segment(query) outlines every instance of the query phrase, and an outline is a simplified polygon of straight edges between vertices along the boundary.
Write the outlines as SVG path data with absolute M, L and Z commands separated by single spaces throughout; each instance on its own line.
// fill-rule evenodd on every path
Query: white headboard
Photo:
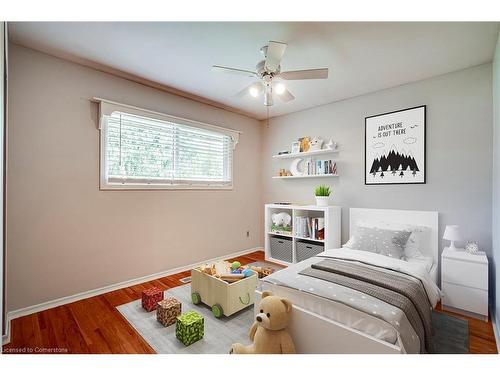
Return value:
M 380 221 L 390 223 L 398 223 L 422 226 L 430 228 L 430 234 L 427 238 L 428 243 L 421 244 L 421 250 L 424 255 L 431 256 L 434 260 L 434 264 L 439 265 L 439 244 L 438 212 L 426 211 L 397 210 L 379 209 L 350 208 L 350 234 L 352 232 L 359 221 L 375 222 Z

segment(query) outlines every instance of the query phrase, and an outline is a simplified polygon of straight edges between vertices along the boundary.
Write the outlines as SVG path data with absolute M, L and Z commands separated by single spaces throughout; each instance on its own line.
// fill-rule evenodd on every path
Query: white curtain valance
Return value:
M 160 120 L 208 130 L 224 134 L 230 136 L 232 140 L 234 148 L 238 142 L 241 132 L 235 130 L 201 122 L 178 117 L 158 112 L 140 108 L 125 104 L 119 103 L 104 99 L 94 97 L 91 101 L 99 103 L 99 121 L 98 125 L 100 130 L 104 121 L 115 112 L 123 112 L 140 116 L 145 116 Z

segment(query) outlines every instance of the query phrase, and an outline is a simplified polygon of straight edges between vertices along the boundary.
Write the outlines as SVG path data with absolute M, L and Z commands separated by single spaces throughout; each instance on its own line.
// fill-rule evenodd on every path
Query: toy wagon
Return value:
M 237 312 L 249 306 L 253 305 L 255 292 L 257 281 L 257 273 L 252 270 L 252 275 L 231 283 L 228 283 L 214 276 L 202 272 L 199 268 L 191 269 L 191 282 L 192 302 L 195 304 L 203 303 L 211 307 L 213 315 L 218 319 L 224 315 L 228 317 Z

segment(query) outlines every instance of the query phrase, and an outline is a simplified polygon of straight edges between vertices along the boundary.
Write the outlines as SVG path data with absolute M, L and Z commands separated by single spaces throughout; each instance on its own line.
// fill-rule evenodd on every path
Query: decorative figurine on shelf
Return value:
M 292 176 L 292 172 L 289 171 L 284 169 L 280 169 L 279 174 L 280 177 Z
M 322 146 L 324 142 L 322 138 L 318 137 L 313 137 L 310 143 L 309 151 L 317 151 L 322 149 Z
M 299 138 L 300 146 L 300 152 L 305 152 L 309 151 L 310 147 L 310 141 L 311 141 L 310 137 L 306 136 L 306 137 Z
M 297 158 L 293 160 L 290 166 L 290 171 L 291 169 L 290 175 L 295 176 L 300 176 L 304 174 L 304 173 L 300 171 L 299 166 L 303 160 L 302 158 Z
M 272 218 L 272 224 L 271 229 L 273 232 L 280 233 L 291 233 L 291 221 L 292 219 L 290 215 L 286 212 L 279 212 L 281 213 L 276 213 L 272 215 L 271 220 Z
M 330 138 L 328 142 L 325 145 L 325 149 L 332 150 L 336 150 L 337 148 L 337 143 L 335 142 Z

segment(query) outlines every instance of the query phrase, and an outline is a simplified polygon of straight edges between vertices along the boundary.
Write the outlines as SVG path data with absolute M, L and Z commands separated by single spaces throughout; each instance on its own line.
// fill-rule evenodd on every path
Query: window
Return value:
M 101 188 L 108 189 L 155 189 L 172 188 L 182 189 L 197 188 L 232 188 L 232 170 L 233 150 L 238 138 L 237 132 L 230 130 L 134 108 L 101 102 Z

